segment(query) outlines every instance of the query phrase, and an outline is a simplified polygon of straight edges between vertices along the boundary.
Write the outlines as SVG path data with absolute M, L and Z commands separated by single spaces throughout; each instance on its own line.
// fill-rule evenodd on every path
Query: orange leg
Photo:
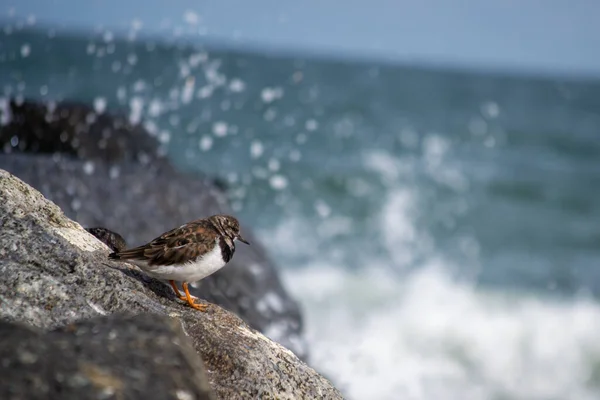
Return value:
M 169 282 L 171 285 L 177 297 L 181 300 L 185 301 L 187 300 L 186 296 L 182 295 L 179 291 L 175 282 L 176 281 L 170 280 Z
M 199 304 L 194 303 L 194 302 L 189 292 L 188 288 L 188 284 L 184 281 L 182 285 L 186 296 L 186 299 L 189 305 L 194 308 L 200 311 L 205 312 L 207 312 L 206 311 L 208 307 L 207 305 Z

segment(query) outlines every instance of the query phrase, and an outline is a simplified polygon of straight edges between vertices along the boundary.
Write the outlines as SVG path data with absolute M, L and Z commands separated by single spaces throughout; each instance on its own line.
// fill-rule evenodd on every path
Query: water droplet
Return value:
M 281 175 L 274 175 L 269 179 L 269 183 L 272 188 L 276 190 L 281 190 L 286 188 L 288 184 L 287 178 Z
M 296 136 L 296 141 L 298 144 L 302 144 L 306 142 L 307 140 L 307 135 L 303 133 L 301 133 Z
M 241 79 L 237 78 L 234 78 L 230 81 L 229 86 L 229 90 L 235 93 L 237 93 L 241 92 L 245 90 L 245 84 Z
M 321 218 L 325 218 L 329 216 L 331 213 L 331 209 L 327 203 L 326 203 L 322 200 L 317 200 L 314 205 L 314 207 L 316 211 Z
M 301 152 L 298 150 L 292 150 L 291 152 L 290 150 L 289 157 L 290 161 L 294 162 L 298 162 L 301 158 Z
M 227 123 L 222 121 L 220 121 L 214 123 L 212 128 L 213 134 L 217 137 L 223 137 L 227 135 L 228 127 Z
M 134 65 L 137 64 L 138 58 L 136 54 L 132 53 L 127 56 L 127 61 L 130 65 Z
M 270 171 L 275 172 L 279 170 L 280 166 L 280 163 L 277 159 L 271 158 L 268 163 L 268 167 Z
M 471 119 L 468 124 L 468 128 L 471 133 L 476 136 L 480 136 L 484 135 L 487 131 L 487 122 L 482 118 L 478 116 Z
M 188 104 L 192 101 L 194 91 L 195 81 L 194 77 L 189 77 L 185 82 L 181 95 L 181 100 L 183 104 Z
M 93 104 L 94 109 L 96 113 L 101 114 L 105 111 L 107 103 L 106 99 L 102 97 L 98 97 L 94 99 Z
M 283 95 L 283 89 L 280 87 L 270 88 L 272 87 L 265 87 L 261 92 L 261 97 L 263 102 L 268 103 L 269 103 L 281 98 Z
M 199 15 L 195 12 L 191 10 L 186 10 L 183 15 L 183 19 L 187 24 L 194 25 L 198 24 L 198 23 L 200 19 Z
M 204 151 L 208 151 L 212 146 L 213 144 L 213 140 L 210 136 L 206 135 L 205 135 L 200 139 L 199 144 L 199 146 L 200 150 Z
M 150 103 L 148 107 L 148 115 L 153 118 L 157 117 L 161 114 L 162 110 L 162 103 L 159 101 L 161 100 L 153 99 Z
M 21 54 L 22 57 L 25 58 L 29 56 L 31 52 L 31 48 L 29 44 L 26 44 L 22 45 L 20 50 Z
M 109 171 L 109 175 L 110 179 L 117 179 L 120 175 L 120 167 L 118 166 L 111 166 L 110 170 Z
M 499 105 L 495 102 L 493 100 L 482 105 L 481 110 L 485 117 L 490 118 L 490 119 L 498 117 L 499 113 L 500 113 L 500 109 Z
M 143 25 L 142 21 L 138 19 L 133 19 L 131 22 L 131 28 L 136 31 L 141 29 Z
M 123 101 L 125 100 L 127 95 L 127 91 L 125 87 L 122 86 L 118 88 L 116 94 L 117 98 L 119 101 Z
M 83 170 L 85 174 L 90 175 L 94 173 L 95 167 L 94 163 L 90 161 L 86 161 L 83 166 Z
M 277 114 L 277 110 L 272 107 L 271 107 L 265 111 L 264 116 L 263 116 L 266 121 L 272 121 L 276 118 Z
M 261 157 L 264 151 L 264 147 L 262 143 L 258 141 L 253 141 L 250 146 L 250 153 L 252 158 L 255 159 Z
M 309 131 L 315 131 L 318 127 L 318 123 L 317 121 L 313 119 L 310 119 L 305 122 L 305 129 Z
M 268 174 L 268 172 L 265 168 L 259 167 L 257 166 L 252 169 L 252 173 L 255 178 L 259 179 L 263 179 L 267 178 Z
M 107 30 L 107 31 L 104 32 L 103 37 L 104 42 L 107 43 L 112 42 L 114 38 L 114 34 L 112 32 Z
M 71 207 L 72 207 L 74 211 L 78 211 L 81 207 L 81 201 L 78 199 L 73 199 L 71 203 Z
M 133 90 L 136 92 L 140 92 L 144 90 L 146 87 L 146 85 L 144 81 L 143 80 L 139 80 L 135 82 L 133 86 Z
M 138 125 L 141 121 L 142 116 L 142 112 L 144 105 L 144 100 L 140 97 L 137 96 L 130 99 L 129 104 L 130 109 L 129 120 L 131 124 Z
M 171 137 L 171 135 L 169 131 L 163 130 L 165 131 L 161 131 L 158 137 L 159 142 L 163 144 L 165 144 L 169 142 Z
M 212 86 L 208 85 L 201 87 L 198 91 L 197 96 L 202 99 L 210 97 L 212 95 L 213 91 L 214 90 Z
M 114 61 L 111 66 L 111 70 L 116 73 L 116 72 L 120 71 L 122 66 L 121 62 L 117 60 L 118 61 Z

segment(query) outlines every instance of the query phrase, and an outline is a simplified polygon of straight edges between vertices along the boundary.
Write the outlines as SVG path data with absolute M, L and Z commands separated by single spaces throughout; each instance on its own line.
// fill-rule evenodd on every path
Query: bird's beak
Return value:
M 248 245 L 250 245 L 250 243 L 244 239 L 241 235 L 238 235 L 237 238 L 239 241 Z

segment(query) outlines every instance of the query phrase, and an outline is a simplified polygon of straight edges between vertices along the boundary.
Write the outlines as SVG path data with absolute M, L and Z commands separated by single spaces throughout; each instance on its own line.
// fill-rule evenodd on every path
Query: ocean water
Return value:
M 109 32 L 70 33 L 6 23 L 0 37 L 0 102 L 10 97 L 81 101 L 93 104 L 97 112 L 123 112 L 168 146 L 169 157 L 183 170 L 214 175 L 226 181 L 235 212 L 257 232 L 281 267 L 286 286 L 302 303 L 312 355 L 311 364 L 332 379 L 350 399 L 597 399 L 600 392 L 600 81 L 528 76 L 491 75 L 480 71 L 457 71 L 340 60 L 281 57 L 190 43 L 151 40 L 131 34 L 120 37 Z

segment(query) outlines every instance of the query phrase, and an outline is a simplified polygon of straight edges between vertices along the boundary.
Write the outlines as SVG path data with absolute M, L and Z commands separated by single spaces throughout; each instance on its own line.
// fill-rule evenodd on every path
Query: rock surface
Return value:
M 0 127 L 0 144 L 5 153 L 14 152 L 52 154 L 57 152 L 88 160 L 113 162 L 115 161 L 134 160 L 146 163 L 163 158 L 164 152 L 157 140 L 152 137 L 139 125 L 132 125 L 125 116 L 96 113 L 94 109 L 82 103 L 70 102 L 55 102 L 41 103 L 25 100 L 21 101 L 11 100 L 6 110 L 1 110 L 8 114 L 2 117 L 9 122 Z
M 5 169 L 37 189 L 54 202 L 71 218 L 87 228 L 102 227 L 121 234 L 129 246 L 135 246 L 151 240 L 169 229 L 198 218 L 218 213 L 232 213 L 221 189 L 210 179 L 186 175 L 176 170 L 163 158 L 157 141 L 139 126 L 132 126 L 124 118 L 107 114 L 96 115 L 90 107 L 75 103 L 56 103 L 40 104 L 26 101 L 20 104 L 11 101 L 6 118 L 10 124 L 0 127 L 0 144 L 8 154 L 0 155 L 0 169 Z M 239 246 L 233 259 L 226 267 L 191 287 L 192 294 L 220 305 L 237 314 L 253 327 L 289 348 L 302 358 L 307 359 L 307 350 L 302 335 L 302 320 L 299 307 L 283 287 L 275 265 L 248 228 L 242 225 L 242 229 L 253 246 Z
M 149 313 L 175 318 L 181 322 L 184 332 L 190 337 L 194 347 L 206 366 L 209 383 L 219 399 L 261 398 L 266 399 L 340 399 L 342 395 L 328 381 L 305 364 L 290 351 L 254 330 L 232 313 L 212 304 L 205 314 L 191 309 L 175 298 L 170 288 L 161 282 L 146 277 L 136 268 L 128 264 L 108 261 L 107 256 L 110 250 L 76 223 L 65 217 L 61 210 L 34 189 L 5 171 L 0 172 L 0 318 L 12 322 L 20 322 L 46 329 L 55 329 L 78 321 L 116 313 L 140 314 Z
M 68 325 L 60 329 L 44 333 L 23 326 L 0 321 L 0 377 L 0 398 L 5 400 L 90 399 L 136 399 L 215 400 L 203 366 L 189 340 L 182 331 L 178 321 L 169 317 L 146 314 L 132 317 L 117 315 L 96 318 Z

